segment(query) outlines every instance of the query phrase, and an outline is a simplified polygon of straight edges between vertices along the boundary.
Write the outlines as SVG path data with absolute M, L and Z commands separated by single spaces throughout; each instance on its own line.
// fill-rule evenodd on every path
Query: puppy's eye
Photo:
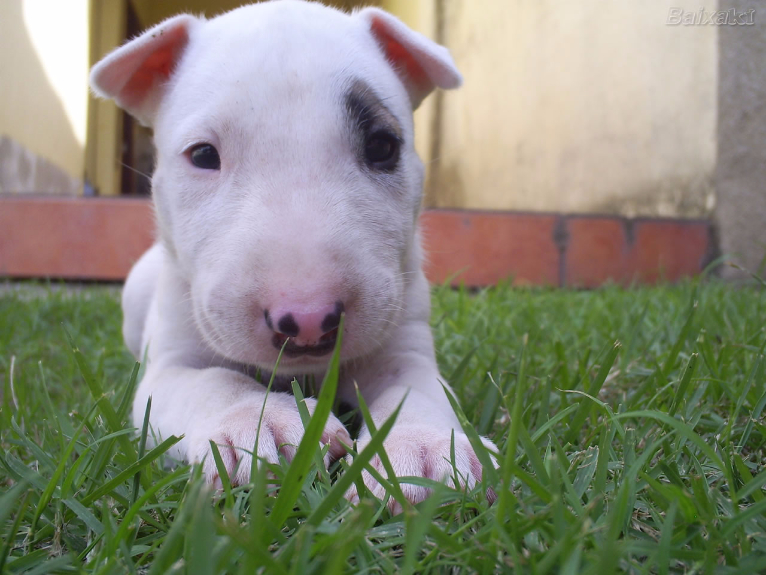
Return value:
M 365 158 L 368 164 L 375 169 L 384 170 L 391 170 L 395 167 L 398 160 L 400 147 L 400 139 L 392 133 L 382 131 L 371 134 L 367 139 L 365 143 Z
M 194 146 L 190 151 L 190 159 L 193 165 L 201 169 L 214 170 L 220 170 L 221 164 L 219 155 L 214 146 L 205 143 Z

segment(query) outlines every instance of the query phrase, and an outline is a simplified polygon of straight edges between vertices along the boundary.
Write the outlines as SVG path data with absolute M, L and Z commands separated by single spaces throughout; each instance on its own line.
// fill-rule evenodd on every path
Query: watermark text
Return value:
M 732 26 L 736 25 L 745 26 L 749 26 L 754 25 L 755 13 L 755 9 L 752 8 L 744 11 L 739 11 L 733 8 L 732 9 L 716 11 L 702 9 L 696 10 L 685 10 L 680 7 L 671 7 L 669 10 L 666 24 L 670 26 Z

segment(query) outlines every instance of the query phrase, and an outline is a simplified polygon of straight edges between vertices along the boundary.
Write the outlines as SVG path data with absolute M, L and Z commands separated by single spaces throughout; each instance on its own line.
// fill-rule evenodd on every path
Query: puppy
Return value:
M 160 239 L 132 268 L 123 292 L 124 341 L 138 359 L 146 354 L 147 368 L 135 397 L 133 418 L 140 425 L 148 398 L 152 397 L 150 424 L 157 435 L 182 435 L 175 456 L 202 463 L 208 481 L 219 481 L 208 441 L 220 444 L 223 461 L 234 484 L 249 481 L 252 451 L 262 416 L 256 455 L 270 462 L 293 458 L 304 430 L 294 398 L 286 392 L 270 392 L 252 376 L 257 370 L 287 376 L 324 373 L 336 341 L 341 314 L 345 314 L 339 390 L 341 401 L 356 404 L 355 381 L 378 427 L 406 400 L 384 447 L 397 475 L 446 481 L 453 476 L 450 439 L 454 433 L 455 463 L 462 484 L 472 488 L 481 477 L 481 466 L 446 397 L 436 363 L 429 323 L 429 288 L 423 272 L 418 228 L 424 169 L 414 149 L 412 112 L 434 88 L 457 88 L 462 80 L 447 50 L 415 32 L 384 11 L 371 7 L 349 14 L 314 3 L 282 0 L 243 7 L 209 20 L 185 14 L 168 19 L 109 54 L 92 69 L 91 82 L 97 95 L 111 99 L 153 130 L 157 154 L 152 190 Z M 331 459 L 343 456 L 351 438 L 339 420 L 331 414 L 322 437 Z M 426 488 L 403 484 L 405 496 L 415 504 L 429 495 Z M 364 480 L 376 496 L 383 497 L 383 488 L 367 473 Z M 370 439 L 370 432 L 363 427 L 357 440 L 360 451 Z M 306 399 L 310 412 L 316 400 Z

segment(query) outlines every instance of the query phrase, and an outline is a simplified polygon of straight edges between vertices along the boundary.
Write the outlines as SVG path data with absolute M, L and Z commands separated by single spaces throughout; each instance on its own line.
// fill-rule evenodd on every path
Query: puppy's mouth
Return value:
M 272 343 L 276 349 L 280 350 L 284 348 L 283 354 L 289 357 L 297 357 L 306 355 L 315 356 L 322 356 L 331 352 L 334 348 L 336 343 L 338 330 L 336 328 L 321 336 L 316 342 L 309 342 L 303 341 L 299 338 L 290 338 L 283 334 L 275 333 L 272 339 Z

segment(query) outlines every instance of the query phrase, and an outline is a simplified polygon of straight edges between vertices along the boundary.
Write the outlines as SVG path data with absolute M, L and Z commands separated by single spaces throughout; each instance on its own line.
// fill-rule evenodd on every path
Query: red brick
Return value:
M 153 242 L 154 224 L 150 200 L 91 198 L 41 198 L 0 198 L 0 275 L 15 277 L 48 277 L 77 279 L 122 280 L 132 265 Z
M 462 282 L 470 286 L 488 285 L 512 277 L 517 284 L 558 285 L 562 262 L 567 286 L 595 287 L 609 280 L 625 284 L 632 281 L 653 282 L 661 279 L 672 281 L 700 272 L 709 250 L 709 224 L 702 221 L 636 220 L 628 234 L 624 219 L 609 217 L 570 217 L 563 220 L 558 215 L 450 210 L 431 210 L 424 213 L 421 220 L 427 256 L 426 270 L 430 280 L 439 284 L 451 278 L 453 285 Z M 99 198 L 34 198 L 0 197 L 0 276 L 116 280 L 123 279 L 136 259 L 151 245 L 155 233 L 150 200 Z M 568 239 L 564 263 L 554 239 L 556 229 L 563 222 Z
M 496 213 L 454 210 L 431 210 L 424 213 L 421 218 L 424 243 L 426 250 L 426 272 L 430 282 L 441 283 L 452 277 L 452 285 L 463 282 L 470 286 L 488 285 L 510 278 L 517 284 L 537 284 L 558 285 L 560 255 L 553 238 L 558 216 L 545 214 Z
M 608 281 L 625 282 L 627 275 L 627 260 L 629 252 L 623 221 L 612 217 L 571 217 L 566 220 L 567 241 L 565 261 L 565 282 L 567 286 L 584 287 L 596 287 Z
M 598 217 L 571 217 L 567 219 L 568 242 L 565 257 L 566 285 L 578 287 L 595 287 L 610 280 L 625 285 L 635 282 L 654 283 L 661 280 L 672 281 L 701 273 L 709 250 L 709 223 L 697 221 L 660 220 L 639 220 L 628 222 L 620 218 Z
M 633 246 L 630 271 L 632 278 L 644 283 L 653 283 L 659 280 L 676 281 L 684 277 L 698 275 L 702 270 L 709 252 L 709 223 L 690 221 L 691 222 L 642 220 L 634 223 L 634 233 L 635 241 Z

